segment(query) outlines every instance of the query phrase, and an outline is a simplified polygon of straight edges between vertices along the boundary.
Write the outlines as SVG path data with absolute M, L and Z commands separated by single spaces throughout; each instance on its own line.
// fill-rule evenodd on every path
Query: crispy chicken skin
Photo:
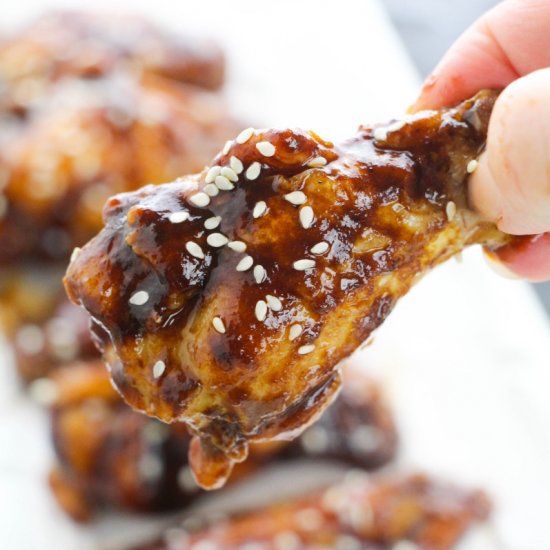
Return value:
M 414 548 L 420 550 L 450 550 L 473 523 L 486 519 L 490 508 L 487 498 L 481 492 L 461 489 L 418 475 L 402 477 L 370 478 L 366 475 L 353 472 L 345 481 L 322 492 L 289 501 L 229 520 L 225 523 L 216 523 L 203 531 L 189 533 L 176 528 L 167 532 L 164 540 L 142 546 L 139 550 L 192 550 L 202 548 L 232 550 L 255 548 L 266 550 L 303 550 L 316 549 L 391 550 Z
M 474 242 L 496 246 L 509 239 L 467 209 L 466 185 L 470 163 L 483 150 L 489 117 L 497 93 L 485 91 L 453 108 L 419 113 L 400 122 L 378 127 L 361 127 L 356 136 L 338 146 L 299 130 L 242 131 L 202 174 L 110 198 L 104 209 L 105 229 L 78 253 L 69 266 L 65 281 L 70 298 L 88 310 L 115 384 L 130 406 L 168 422 L 183 421 L 197 437 L 191 445 L 190 462 L 201 486 L 218 488 L 229 473 L 231 464 L 245 459 L 250 441 L 295 437 L 333 401 L 340 386 L 339 362 L 352 353 L 389 314 L 397 300 L 428 270 Z
M 88 521 L 97 509 L 108 506 L 141 511 L 157 511 L 178 508 L 191 504 L 201 493 L 190 472 L 187 459 L 190 437 L 184 425 L 178 422 L 169 426 L 135 411 L 126 405 L 115 390 L 101 361 L 76 362 L 57 371 L 51 377 L 56 396 L 51 408 L 52 434 L 58 461 L 50 476 L 50 482 L 56 498 L 65 511 L 77 521 Z M 251 446 L 251 452 L 247 460 L 236 467 L 230 481 L 241 479 L 268 462 L 308 457 L 331 459 L 370 470 L 389 462 L 395 452 L 397 438 L 392 416 L 375 382 L 364 373 L 364 369 L 346 369 L 344 389 L 334 404 L 314 427 L 292 442 L 260 443 Z
M 54 87 L 17 131 L 12 132 L 0 149 L 0 203 L 0 266 L 26 258 L 67 259 L 74 246 L 81 245 L 101 229 L 101 209 L 109 196 L 119 192 L 132 190 L 148 183 L 161 183 L 181 174 L 202 169 L 228 137 L 234 134 L 238 126 L 226 113 L 226 106 L 219 96 L 200 88 L 173 84 L 165 79 L 150 75 L 139 80 L 126 75 L 113 75 L 91 81 L 66 79 Z
M 146 73 L 158 75 L 177 81 L 211 89 L 220 88 L 224 79 L 224 60 L 221 50 L 214 44 L 208 41 L 188 38 L 169 33 L 149 22 L 136 17 L 111 14 L 98 14 L 66 11 L 46 14 L 0 43 L 0 110 L 23 114 L 37 105 L 53 83 L 67 77 L 93 79 L 120 70 L 137 74 Z

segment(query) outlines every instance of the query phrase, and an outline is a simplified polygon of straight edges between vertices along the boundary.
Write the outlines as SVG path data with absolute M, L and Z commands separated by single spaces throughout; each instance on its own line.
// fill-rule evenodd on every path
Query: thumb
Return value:
M 504 90 L 496 102 L 490 122 L 486 150 L 480 159 L 477 170 L 472 174 L 469 184 L 470 201 L 473 207 L 485 217 L 495 222 L 502 231 L 518 235 L 536 234 L 550 231 L 550 69 L 544 69 L 532 73 L 515 81 Z

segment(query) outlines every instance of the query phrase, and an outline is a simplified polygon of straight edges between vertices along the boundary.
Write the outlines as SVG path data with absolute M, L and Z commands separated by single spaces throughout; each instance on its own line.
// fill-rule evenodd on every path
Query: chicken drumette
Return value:
M 353 473 L 341 483 L 328 488 L 322 492 L 268 507 L 221 523 L 214 523 L 211 527 L 196 533 L 174 528 L 167 532 L 164 540 L 142 546 L 140 550 L 193 550 L 203 548 L 282 550 L 327 550 L 331 549 L 376 550 L 450 550 L 473 523 L 486 519 L 491 508 L 485 495 L 479 491 L 468 491 L 430 479 L 423 475 L 413 475 L 406 477 L 370 478 L 365 474 Z
M 210 488 L 219 486 L 228 475 L 232 463 L 245 459 L 249 441 L 294 437 L 330 404 L 340 387 L 339 362 L 353 352 L 384 320 L 398 300 L 423 273 L 475 242 L 496 247 L 509 239 L 467 208 L 466 182 L 485 143 L 486 131 L 496 92 L 483 92 L 454 108 L 420 113 L 401 121 L 376 127 L 361 127 L 355 137 L 337 146 L 303 130 L 245 130 L 215 158 L 211 167 L 199 175 L 113 197 L 105 205 L 103 231 L 74 257 L 65 279 L 69 296 L 88 310 L 116 386 L 130 405 L 168 422 L 183 421 L 197 437 L 191 445 L 190 460 L 200 484 Z
M 58 461 L 50 476 L 50 482 L 56 498 L 65 511 L 78 521 L 87 521 L 97 509 L 112 505 L 126 510 L 154 511 L 174 509 L 189 505 L 202 494 L 191 475 L 187 459 L 190 437 L 184 425 L 178 422 L 168 426 L 130 409 L 120 398 L 112 386 L 107 372 L 99 360 L 74 363 L 56 370 L 50 379 L 55 397 L 51 407 L 53 440 Z M 394 456 L 397 438 L 392 416 L 377 384 L 360 368 L 346 367 L 344 389 L 334 404 L 315 425 L 292 442 L 259 443 L 251 446 L 250 456 L 234 470 L 231 480 L 242 479 L 269 462 L 309 457 L 333 460 L 371 470 L 388 462 Z
M 49 94 L 16 131 L 3 137 L 0 130 L 0 238 L 3 244 L 0 250 L 0 266 L 29 258 L 66 259 L 74 246 L 84 243 L 101 229 L 101 209 L 108 197 L 118 192 L 131 190 L 147 183 L 159 183 L 183 173 L 201 169 L 238 126 L 226 113 L 225 105 L 220 97 L 196 87 L 175 86 L 170 81 L 150 76 L 138 81 L 131 77 L 116 75 L 89 81 L 67 78 L 49 90 Z
M 219 47 L 210 41 L 179 36 L 138 17 L 110 13 L 98 14 L 74 11 L 60 11 L 46 14 L 38 18 L 13 35 L 0 41 L 0 113 L 7 111 L 24 117 L 30 109 L 36 107 L 51 90 L 52 84 L 68 77 L 91 80 L 119 71 L 137 74 L 153 74 L 175 81 L 212 89 L 219 88 L 223 83 L 225 65 L 223 55 Z

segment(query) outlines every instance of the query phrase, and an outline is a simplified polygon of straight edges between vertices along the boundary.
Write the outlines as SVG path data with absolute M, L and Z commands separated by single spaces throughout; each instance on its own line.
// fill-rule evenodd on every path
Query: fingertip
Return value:
M 472 207 L 489 220 L 494 221 L 502 231 L 517 235 L 539 234 L 550 230 L 550 106 L 547 100 L 550 95 L 550 69 L 544 69 L 530 74 L 516 81 L 505 89 L 496 102 L 490 122 L 485 153 L 481 156 L 478 168 L 469 180 L 469 194 Z
M 550 233 L 545 233 L 540 235 L 530 236 L 516 237 L 512 243 L 503 247 L 493 250 L 486 250 L 486 256 L 493 268 L 502 275 L 513 278 L 519 278 L 526 279 L 533 282 L 541 282 L 550 280 Z

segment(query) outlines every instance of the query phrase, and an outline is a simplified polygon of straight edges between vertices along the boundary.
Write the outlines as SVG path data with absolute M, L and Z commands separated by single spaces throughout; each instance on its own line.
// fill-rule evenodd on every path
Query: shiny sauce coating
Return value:
M 483 92 L 454 108 L 421 113 L 387 125 L 360 128 L 356 136 L 337 146 L 311 133 L 295 130 L 245 130 L 229 143 L 202 174 L 112 197 L 104 209 L 105 229 L 76 255 L 68 270 L 66 284 L 70 297 L 89 311 L 116 386 L 131 406 L 168 422 L 183 421 L 197 437 L 191 446 L 190 460 L 200 485 L 211 488 L 221 486 L 233 463 L 245 459 L 249 441 L 293 437 L 317 418 L 335 396 L 340 385 L 339 362 L 350 354 L 382 323 L 397 301 L 425 271 L 475 242 L 498 244 L 507 240 L 493 225 L 483 222 L 467 208 L 466 185 L 470 165 L 483 149 L 495 92 Z

